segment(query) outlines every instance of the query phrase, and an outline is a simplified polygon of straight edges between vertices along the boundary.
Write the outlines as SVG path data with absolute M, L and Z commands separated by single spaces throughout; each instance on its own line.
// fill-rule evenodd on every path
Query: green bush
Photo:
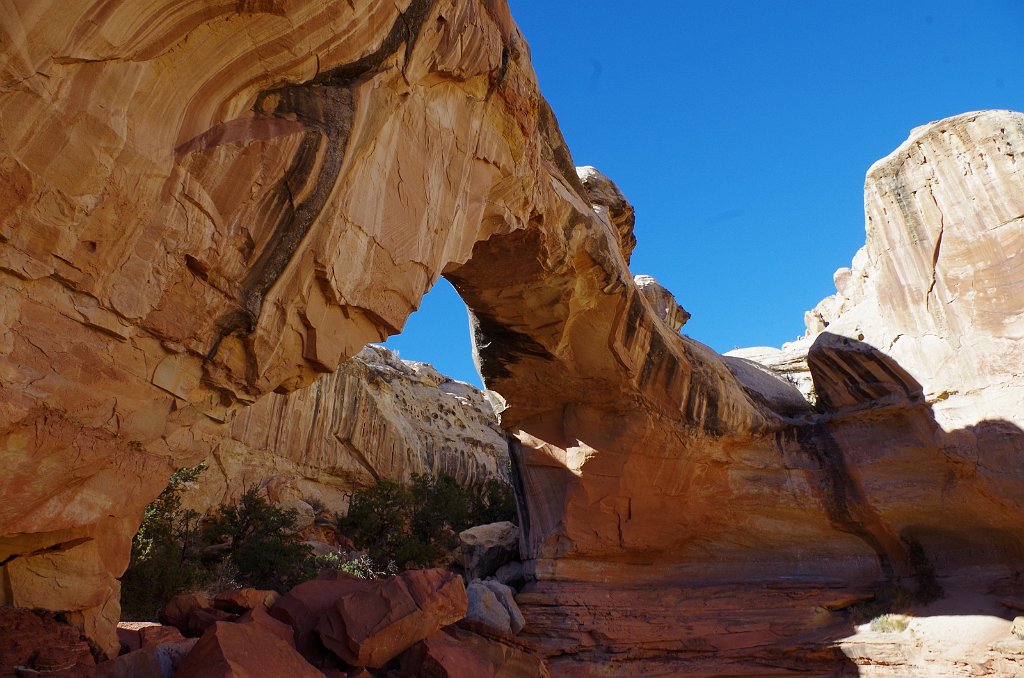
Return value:
M 883 633 L 901 633 L 909 627 L 910 620 L 907 616 L 896 614 L 883 614 L 871 620 L 869 627 L 871 631 Z
M 370 558 L 378 562 L 397 562 L 400 552 L 405 555 L 403 544 L 408 538 L 413 515 L 414 499 L 412 493 L 392 481 L 381 480 L 370 487 L 355 494 L 350 503 L 348 514 L 338 520 L 339 529 L 350 538 L 357 547 L 368 551 Z
M 310 547 L 300 542 L 295 532 L 297 513 L 292 510 L 284 510 L 274 506 L 258 494 L 259 488 L 254 485 L 247 489 L 236 505 L 222 505 L 214 517 L 204 526 L 203 535 L 206 544 L 226 544 L 228 557 L 234 566 L 238 582 L 243 585 L 261 588 L 271 588 L 283 592 L 292 586 L 316 575 Z
M 515 496 L 509 484 L 493 478 L 488 480 L 484 487 L 482 499 L 478 509 L 477 524 L 486 524 L 504 521 L 517 522 L 517 509 Z
M 358 548 L 366 549 L 373 561 L 394 563 L 400 568 L 429 566 L 437 563 L 446 553 L 456 546 L 458 533 L 474 525 L 515 519 L 515 506 L 511 488 L 496 480 L 489 481 L 480 494 L 460 485 L 451 476 L 443 475 L 436 477 L 413 474 L 411 488 L 405 489 L 391 481 L 380 481 L 354 495 L 347 515 L 339 519 L 339 527 Z
M 181 494 L 187 484 L 195 481 L 206 467 L 202 464 L 175 472 L 159 497 L 146 507 L 142 524 L 134 539 L 129 567 L 122 579 L 122 608 L 127 619 L 153 619 L 163 602 L 180 593 L 211 588 L 250 586 L 284 591 L 329 566 L 366 579 L 392 575 L 399 568 L 427 566 L 436 564 L 457 542 L 457 533 L 476 524 L 515 519 L 515 502 L 509 487 L 493 479 L 478 493 L 461 486 L 450 477 L 414 476 L 409 490 L 385 480 L 353 496 L 348 515 L 339 519 L 339 526 L 367 555 L 348 558 L 337 555 L 313 556 L 309 546 L 301 543 L 295 531 L 297 513 L 273 506 L 259 494 L 258 486 L 249 487 L 236 504 L 224 504 L 204 523 L 199 513 L 181 508 Z
M 195 481 L 205 468 L 203 464 L 175 472 L 157 499 L 146 507 L 143 522 L 134 538 L 129 567 L 122 578 L 121 604 L 126 619 L 153 619 L 162 604 L 175 595 L 209 587 L 218 589 L 241 585 L 282 591 L 317 574 L 317 565 L 308 546 L 301 543 L 295 532 L 296 514 L 273 506 L 258 494 L 257 486 L 249 487 L 237 504 L 220 506 L 214 516 L 202 526 L 199 513 L 181 508 L 181 494 L 186 484 Z
M 199 513 L 181 509 L 181 494 L 186 484 L 194 482 L 206 468 L 203 463 L 194 467 L 182 469 L 175 472 L 158 498 L 145 507 L 143 522 L 133 540 L 129 567 L 122 579 L 121 605 L 125 618 L 152 619 L 164 601 L 179 593 L 201 587 L 210 575 L 200 562 L 199 553 L 202 547 L 199 526 Z
M 373 561 L 369 554 L 358 554 L 346 556 L 336 553 L 327 553 L 327 554 L 315 556 L 314 563 L 318 571 L 324 569 L 332 569 L 344 572 L 362 579 L 376 579 L 388 577 L 397 573 L 393 566 L 383 569 Z

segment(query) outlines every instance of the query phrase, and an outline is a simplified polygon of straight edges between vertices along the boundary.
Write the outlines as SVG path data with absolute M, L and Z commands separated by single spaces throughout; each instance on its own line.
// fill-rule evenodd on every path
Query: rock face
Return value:
M 236 411 L 269 393 L 294 390 L 333 370 L 367 343 L 397 332 L 437 276 L 470 258 L 475 241 L 526 227 L 536 205 L 556 201 L 545 163 L 556 157 L 571 172 L 553 117 L 540 97 L 522 38 L 503 2 L 456 1 L 239 3 L 205 7 L 126 0 L 112 4 L 35 3 L 3 12 L 0 69 L 0 204 L 0 447 L 5 474 L 0 484 L 1 603 L 63 610 L 110 652 L 116 652 L 117 578 L 127 564 L 128 544 L 144 505 L 158 493 L 173 468 L 194 463 L 214 453 Z M 66 582 L 59 590 L 43 592 L 32 583 L 38 571 Z
M 518 421 L 526 502 L 527 541 L 538 581 L 519 595 L 531 633 L 561 655 L 554 665 L 576 666 L 569 657 L 599 662 L 598 647 L 620 665 L 670 666 L 695 672 L 713 667 L 743 675 L 772 660 L 779 675 L 801 668 L 833 676 L 857 670 L 858 657 L 829 650 L 828 639 L 853 629 L 840 610 L 886 586 L 900 586 L 925 599 L 944 589 L 1005 587 L 1019 569 L 1024 521 L 1020 381 L 1012 368 L 1023 345 L 1018 327 L 1024 297 L 1016 293 L 1024 274 L 1014 256 L 1024 235 L 1024 167 L 1014 157 L 1024 144 L 1024 115 L 1006 111 L 962 115 L 915 130 L 909 141 L 870 169 L 866 184 L 867 244 L 850 270 L 836 275 L 839 292 L 809 315 L 809 336 L 780 351 L 748 351 L 724 361 L 755 412 L 766 414 L 767 425 L 748 426 L 716 409 L 689 409 L 661 420 L 618 404 L 576 403 L 560 411 Z M 514 402 L 515 382 L 488 383 Z M 800 400 L 811 380 L 816 407 Z M 715 364 L 716 358 L 701 355 L 691 366 Z M 578 629 L 553 642 L 559 626 Z M 664 393 L 685 396 L 686 389 L 668 385 Z M 665 420 L 681 426 L 669 436 Z M 648 366 L 641 374 L 664 376 Z
M 491 406 L 480 390 L 442 375 L 429 365 L 401 360 L 384 347 L 368 346 L 332 374 L 326 375 L 305 389 L 286 395 L 270 394 L 242 412 L 232 421 L 227 435 L 214 450 L 196 487 L 184 494 L 183 502 L 200 510 L 237 500 L 248 486 L 262 483 L 278 504 L 309 498 L 338 511 L 342 510 L 349 494 L 382 479 L 407 484 L 412 474 L 449 475 L 466 486 L 481 486 L 491 477 L 507 481 L 508 444 Z
M 276 635 L 254 624 L 238 624 L 221 621 L 210 627 L 195 646 L 186 656 L 174 675 L 184 678 L 241 678 L 260 675 L 295 676 L 299 678 L 320 678 L 323 674 L 312 666 L 290 645 Z
M 974 583 L 996 583 L 1019 566 L 1024 515 L 1019 418 L 1022 303 L 1020 266 L 1024 131 L 1020 113 L 976 113 L 928 125 L 868 173 L 868 244 L 850 271 L 836 276 L 840 294 L 813 312 L 805 361 L 818 398 L 816 409 L 804 408 L 796 387 L 751 364 L 728 360 L 683 335 L 630 271 L 633 211 L 604 176 L 574 167 L 551 111 L 538 92 L 525 45 L 502 0 L 268 1 L 203 6 L 135 0 L 74 5 L 43 0 L 4 11 L 0 79 L 0 462 L 0 603 L 60 610 L 109 652 L 116 650 L 117 584 L 142 507 L 159 492 L 171 470 L 289 427 L 266 398 L 305 387 L 371 342 L 398 331 L 426 289 L 444 274 L 472 309 L 478 363 L 487 383 L 504 400 L 501 425 L 511 431 L 528 585 L 519 596 L 530 640 L 553 657 L 559 673 L 844 674 L 856 666 L 829 641 L 850 626 L 844 607 L 869 597 L 879 583 L 926 593 L 968 570 Z M 301 394 L 315 411 L 284 437 L 297 442 L 336 432 L 345 411 L 315 412 L 337 385 Z M 335 442 L 316 441 L 288 454 L 300 478 L 307 455 L 330 454 Z M 371 475 L 372 462 L 345 472 Z
M 55 672 L 51 675 L 82 676 L 91 676 L 95 665 L 87 639 L 83 637 L 80 630 L 43 612 L 9 607 L 0 607 L 0 675 L 9 676 L 18 675 L 18 669 L 36 672 Z

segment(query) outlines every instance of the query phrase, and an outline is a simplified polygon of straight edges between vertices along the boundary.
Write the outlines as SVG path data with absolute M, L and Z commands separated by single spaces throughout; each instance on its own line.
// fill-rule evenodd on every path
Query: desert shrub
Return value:
M 209 544 L 228 544 L 227 555 L 236 570 L 237 581 L 243 585 L 285 591 L 292 586 L 316 575 L 310 546 L 300 542 L 295 532 L 297 515 L 295 511 L 280 509 L 259 495 L 259 487 L 254 485 L 247 489 L 236 505 L 222 505 L 213 518 L 203 528 L 204 541 Z
M 352 498 L 347 515 L 339 518 L 338 524 L 341 531 L 349 537 L 358 548 L 367 550 L 371 559 L 378 562 L 395 562 L 404 542 L 409 538 L 414 502 L 412 493 L 391 481 L 381 480 L 370 487 L 356 493 Z
M 176 471 L 157 499 L 146 507 L 143 522 L 134 538 L 129 566 L 122 579 L 121 605 L 126 619 L 153 619 L 162 604 L 176 594 L 207 589 L 217 591 L 238 586 L 251 586 L 282 591 L 315 575 L 317 568 L 309 547 L 301 543 L 295 533 L 296 513 L 273 506 L 252 487 L 245 492 L 237 504 L 223 504 L 204 524 L 198 512 L 181 508 L 181 494 L 187 484 L 196 480 L 206 467 L 201 465 Z
M 206 468 L 203 463 L 193 467 L 181 469 L 175 472 L 160 495 L 145 508 L 143 521 L 133 540 L 129 566 L 122 580 L 121 604 L 126 618 L 153 618 L 164 601 L 177 594 L 200 587 L 204 584 L 209 574 L 200 562 L 199 553 L 202 547 L 198 512 L 181 509 L 181 493 L 187 484 L 195 481 Z
M 413 475 L 413 482 L 408 490 L 391 481 L 380 481 L 354 495 L 347 515 L 339 519 L 339 527 L 358 548 L 366 549 L 373 561 L 394 563 L 400 568 L 428 566 L 434 564 L 457 544 L 457 533 L 475 525 L 503 520 L 515 520 L 514 499 L 510 488 L 496 480 L 489 481 L 480 494 L 460 485 L 450 476 Z
M 484 524 L 503 521 L 517 522 L 517 511 L 515 495 L 511 487 L 506 483 L 493 478 L 485 484 L 478 511 L 478 524 Z
M 387 577 L 397 573 L 392 563 L 389 567 L 380 567 L 367 553 L 358 553 L 346 555 L 335 553 L 329 553 L 315 556 L 314 561 L 317 570 L 326 569 L 332 569 L 345 572 L 361 579 L 377 579 Z
M 909 625 L 909 620 L 906 616 L 897 614 L 883 614 L 871 620 L 870 627 L 871 631 L 886 633 L 899 633 L 904 631 Z

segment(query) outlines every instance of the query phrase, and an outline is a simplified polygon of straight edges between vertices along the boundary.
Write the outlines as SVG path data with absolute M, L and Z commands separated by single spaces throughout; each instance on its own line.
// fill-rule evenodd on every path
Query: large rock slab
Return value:
M 464 569 L 467 580 L 479 579 L 493 574 L 499 567 L 513 560 L 518 560 L 520 530 L 515 524 L 507 521 L 475 526 L 459 533 L 459 544 L 456 554 L 458 562 Z
M 342 596 L 322 618 L 316 629 L 325 647 L 350 665 L 379 668 L 408 648 L 444 627 L 465 618 L 467 606 L 466 590 L 460 577 L 444 570 L 412 570 L 382 582 L 372 582 L 361 590 Z
M 543 660 L 534 653 L 523 647 L 506 640 L 486 637 L 458 627 L 436 634 L 416 645 L 403 655 L 400 676 L 408 677 L 430 676 L 434 678 L 467 678 L 479 676 L 493 676 L 497 678 L 547 678 L 551 675 Z
M 338 577 L 331 579 L 318 579 L 304 582 L 294 587 L 276 601 L 270 611 L 272 617 L 290 626 L 294 631 L 294 646 L 303 654 L 309 656 L 317 654 L 323 647 L 315 630 L 321 619 L 335 604 L 342 597 L 367 590 L 368 584 L 363 580 L 340 573 Z
M 293 647 L 272 633 L 256 624 L 237 624 L 229 622 L 218 622 L 207 630 L 192 650 L 187 654 L 174 675 L 179 678 L 243 678 L 249 676 L 294 676 L 298 678 L 322 678 L 323 674 L 306 661 Z

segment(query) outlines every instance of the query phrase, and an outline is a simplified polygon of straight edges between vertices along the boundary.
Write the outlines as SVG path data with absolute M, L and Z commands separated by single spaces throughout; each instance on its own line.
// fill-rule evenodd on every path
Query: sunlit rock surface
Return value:
M 333 512 L 343 511 L 351 494 L 381 479 L 407 485 L 413 474 L 449 475 L 465 486 L 481 488 L 490 478 L 508 482 L 508 443 L 489 402 L 478 389 L 440 374 L 431 365 L 400 360 L 394 353 L 380 346 L 368 346 L 343 364 L 337 372 L 326 375 L 307 388 L 286 395 L 270 394 L 234 418 L 227 434 L 206 461 L 207 469 L 183 496 L 184 503 L 202 511 L 236 500 L 249 486 L 262 484 L 275 501 L 300 499 L 317 501 Z
M 213 455 L 222 441 L 260 437 L 262 422 L 237 414 L 267 396 L 305 387 L 371 342 L 398 331 L 440 274 L 448 277 L 472 310 L 480 372 L 504 402 L 501 425 L 514 432 L 513 470 L 521 498 L 522 544 L 532 582 L 520 596 L 526 639 L 547 654 L 559 676 L 625 672 L 840 675 L 856 665 L 831 642 L 852 628 L 844 607 L 871 596 L 879 583 L 923 588 L 966 567 L 993 584 L 1019 567 L 1022 503 L 1019 381 L 1021 296 L 1021 115 L 1004 112 L 973 114 L 926 126 L 868 174 L 868 244 L 849 272 L 836 276 L 841 294 L 814 311 L 806 358 L 819 409 L 804 409 L 794 384 L 737 366 L 677 331 L 629 272 L 633 211 L 606 177 L 576 169 L 530 66 L 528 49 L 502 0 L 280 1 L 203 5 L 173 2 L 56 3 L 18 2 L 0 16 L 0 203 L 0 454 L 2 603 L 62 610 L 109 652 L 116 649 L 117 583 L 140 512 L 174 469 Z

